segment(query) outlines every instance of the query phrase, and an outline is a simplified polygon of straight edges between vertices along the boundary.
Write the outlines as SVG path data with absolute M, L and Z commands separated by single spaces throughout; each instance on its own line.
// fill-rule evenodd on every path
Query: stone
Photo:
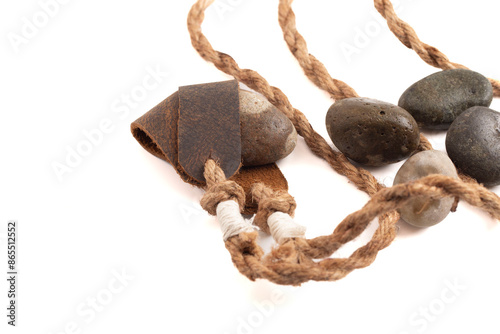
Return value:
M 457 117 L 450 127 L 447 134 L 446 141 L 446 148 L 449 156 L 459 170 L 464 173 L 474 178 L 487 187 L 495 186 L 500 184 L 500 113 L 489 108 L 485 107 L 474 107 L 467 110 Z
M 456 169 L 449 157 L 443 152 L 432 150 L 420 152 L 414 155 L 403 164 L 397 173 L 394 181 L 394 185 L 414 181 L 432 174 L 440 174 L 455 178 L 459 178 Z M 438 199 L 432 199 L 420 197 L 413 198 L 403 207 L 398 210 L 403 220 L 412 225 L 418 227 L 427 227 L 432 226 L 444 220 L 449 213 L 454 203 L 455 198 L 449 197 Z
M 334 144 L 345 156 L 358 163 L 369 166 L 380 166 L 400 161 L 406 158 L 416 150 L 420 141 L 418 125 L 411 115 L 403 109 L 392 104 L 368 98 L 347 98 L 336 102 L 329 108 L 326 118 L 326 126 L 328 133 Z
M 469 108 L 475 106 L 490 106 L 493 96 L 493 91 L 492 86 L 488 79 L 479 73 L 470 70 L 462 69 L 453 69 L 438 72 L 424 78 L 410 86 L 401 96 L 398 105 L 406 110 L 413 115 L 419 126 L 431 129 L 448 129 L 456 117 Z
M 297 141 L 297 132 L 291 121 L 281 112 L 262 96 L 256 93 L 240 89 L 240 113 L 241 135 L 242 164 L 246 166 L 252 166 L 263 165 L 275 162 L 286 157 L 292 152 L 296 145 Z

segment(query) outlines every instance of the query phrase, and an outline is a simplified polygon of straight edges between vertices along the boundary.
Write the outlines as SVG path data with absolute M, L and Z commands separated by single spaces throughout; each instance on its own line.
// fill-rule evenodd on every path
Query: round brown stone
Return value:
M 397 162 L 406 158 L 416 150 L 420 141 L 419 131 L 417 123 L 409 113 L 396 105 L 368 98 L 349 98 L 335 102 L 328 111 L 326 118 L 326 126 L 330 137 L 337 148 L 349 158 L 354 161 L 369 166 L 379 166 Z
M 287 156 L 292 152 L 296 145 L 297 139 L 297 133 L 295 128 L 291 122 L 286 116 L 259 94 L 244 90 L 240 90 L 240 111 L 242 163 L 246 166 L 252 166 L 268 164 L 275 162 Z

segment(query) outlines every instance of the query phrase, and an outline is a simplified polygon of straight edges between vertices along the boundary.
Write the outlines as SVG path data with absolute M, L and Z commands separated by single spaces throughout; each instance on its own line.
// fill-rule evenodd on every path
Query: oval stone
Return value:
M 485 107 L 474 107 L 467 110 L 457 117 L 450 127 L 447 134 L 446 141 L 446 148 L 449 156 L 459 170 L 464 173 L 474 178 L 479 182 L 488 187 L 495 186 L 500 184 L 500 113 L 489 108 Z
M 433 174 L 440 174 L 456 178 L 458 178 L 456 169 L 452 162 L 446 154 L 442 152 L 433 150 L 419 152 L 414 155 L 405 162 L 401 167 L 395 177 L 394 184 L 399 184 L 414 181 L 426 176 Z M 442 221 L 449 213 L 454 203 L 455 198 L 449 197 L 438 199 L 432 199 L 420 197 L 413 198 L 403 207 L 398 210 L 403 220 L 412 225 L 418 227 L 428 227 L 436 224 Z
M 336 101 L 328 111 L 326 118 L 326 129 L 335 146 L 351 160 L 369 166 L 379 166 L 400 161 L 406 158 L 417 149 L 420 139 L 418 125 L 411 115 L 403 109 L 392 104 L 368 98 L 350 98 Z
M 475 106 L 488 106 L 492 103 L 493 93 L 492 86 L 488 79 L 479 73 L 470 70 L 462 69 L 453 69 L 435 73 L 422 79 L 411 86 L 404 92 L 400 98 L 398 105 L 406 110 L 413 115 L 419 126 L 431 129 L 448 129 L 450 125 L 458 115 L 469 108 Z
M 240 90 L 240 112 L 242 164 L 246 166 L 252 166 L 268 164 L 275 162 L 289 155 L 295 147 L 297 142 L 297 133 L 295 128 L 288 118 L 262 96 L 256 93 L 244 90 Z

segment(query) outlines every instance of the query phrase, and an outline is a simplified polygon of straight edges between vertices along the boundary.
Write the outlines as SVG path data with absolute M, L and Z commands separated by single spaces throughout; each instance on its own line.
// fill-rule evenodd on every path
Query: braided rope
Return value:
M 276 212 L 283 212 L 293 217 L 296 207 L 296 203 L 293 197 L 285 191 L 274 191 L 268 187 L 261 183 L 255 183 L 252 187 L 251 191 L 253 199 L 258 203 L 258 210 L 254 218 L 253 223 L 266 233 L 270 233 L 268 223 L 268 219 L 270 215 Z
M 338 100 L 346 98 L 357 97 L 359 96 L 352 88 L 342 81 L 332 78 L 323 64 L 311 54 L 308 51 L 306 42 L 302 35 L 297 31 L 295 23 L 295 15 L 291 8 L 291 4 L 293 0 L 280 1 L 279 10 L 279 22 L 283 31 L 284 39 L 293 55 L 295 56 L 307 77 L 320 88 L 328 92 L 334 100 Z
M 326 237 L 322 245 L 314 244 L 310 240 L 299 238 L 290 239 L 274 249 L 266 257 L 258 244 L 256 232 L 242 233 L 227 240 L 225 245 L 232 257 L 233 262 L 240 272 L 252 280 L 263 278 L 278 284 L 298 285 L 309 280 L 337 280 L 344 277 L 352 271 L 370 265 L 374 260 L 379 250 L 387 247 L 395 236 L 394 224 L 382 224 L 368 244 L 358 249 L 348 258 L 326 258 L 318 262 L 313 261 L 311 250 L 322 250 L 322 246 L 334 248 L 345 241 L 350 240 L 363 230 L 375 217 L 388 214 L 405 205 L 407 201 L 418 196 L 424 196 L 434 199 L 438 199 L 449 196 L 454 196 L 486 211 L 495 219 L 500 220 L 500 198 L 479 184 L 466 184 L 458 180 L 441 175 L 430 175 L 418 181 L 383 189 L 373 196 L 363 208 L 346 217 L 340 224 L 332 235 Z
M 313 153 L 327 161 L 330 166 L 338 173 L 345 176 L 361 190 L 370 194 L 374 194 L 383 187 L 377 181 L 373 175 L 365 169 L 356 167 L 341 153 L 333 150 L 324 138 L 315 131 L 303 113 L 293 107 L 284 93 L 278 88 L 269 85 L 267 81 L 255 71 L 248 69 L 240 69 L 238 65 L 232 57 L 224 53 L 214 50 L 210 43 L 201 31 L 201 25 L 204 19 L 204 11 L 215 0 L 198 0 L 193 6 L 189 12 L 187 25 L 190 33 L 192 44 L 202 58 L 214 64 L 218 69 L 227 74 L 232 76 L 252 89 L 260 93 L 289 118 L 295 127 L 299 135 L 302 136 Z
M 302 136 L 312 152 L 327 161 L 330 166 L 338 173 L 345 176 L 361 190 L 370 195 L 376 194 L 384 186 L 379 183 L 371 173 L 364 169 L 356 167 L 341 153 L 333 150 L 323 137 L 314 130 L 303 113 L 293 107 L 284 93 L 276 87 L 270 86 L 268 82 L 255 71 L 247 69 L 241 69 L 232 57 L 224 53 L 214 50 L 210 43 L 201 31 L 201 25 L 204 19 L 204 11 L 214 0 L 199 0 L 194 4 L 189 13 L 187 22 L 193 46 L 204 59 L 211 62 L 220 70 L 232 76 L 263 95 L 289 118 L 296 128 L 298 134 Z M 307 253 L 316 258 L 329 256 L 345 242 L 351 241 L 355 236 L 359 235 L 362 231 L 354 233 L 352 238 L 341 238 L 332 245 L 322 245 L 329 241 L 328 237 L 320 237 L 312 240 L 312 247 L 305 247 Z M 382 216 L 379 222 L 379 230 L 394 230 L 394 226 L 400 216 L 396 212 Z M 386 234 L 392 237 L 391 241 L 395 238 L 395 232 Z M 380 247 L 386 246 L 380 243 Z
M 210 159 L 205 163 L 204 174 L 207 184 L 205 193 L 200 202 L 202 208 L 212 215 L 216 215 L 218 204 L 225 201 L 232 200 L 236 201 L 239 205 L 241 212 L 244 208 L 245 204 L 245 193 L 242 187 L 235 182 L 228 179 L 227 181 L 224 173 L 214 160 Z
M 293 0 L 280 0 L 278 10 L 279 22 L 283 32 L 284 39 L 290 50 L 295 57 L 309 79 L 321 89 L 327 92 L 336 100 L 349 97 L 354 97 L 358 95 L 340 94 L 339 91 L 343 93 L 346 89 L 345 86 L 353 90 L 343 82 L 333 79 L 324 65 L 308 51 L 307 44 L 304 37 L 297 31 L 295 15 L 292 9 Z M 420 143 L 417 151 L 430 150 L 432 146 L 426 137 L 420 133 Z M 347 90 L 348 94 L 351 91 Z
M 500 219 L 500 197 L 477 184 L 466 184 L 458 180 L 440 175 L 431 175 L 416 182 L 385 188 L 366 170 L 353 166 L 344 155 L 333 150 L 324 139 L 312 128 L 304 114 L 292 107 L 286 96 L 278 88 L 270 86 L 268 82 L 256 72 L 248 69 L 240 69 L 234 59 L 228 55 L 214 50 L 201 31 L 201 25 L 204 19 L 204 11 L 214 0 L 198 0 L 189 11 L 188 26 L 193 46 L 204 59 L 213 63 L 217 68 L 262 94 L 288 117 L 314 153 L 327 161 L 334 170 L 347 177 L 360 189 L 368 193 L 371 197 L 370 201 L 360 210 L 346 217 L 337 227 L 332 234 L 311 239 L 291 238 L 275 248 L 266 256 L 257 242 L 257 232 L 241 233 L 228 239 L 225 243 L 235 265 L 242 274 L 252 280 L 263 278 L 279 284 L 298 285 L 309 280 L 336 280 L 344 277 L 352 271 L 370 265 L 380 250 L 388 246 L 396 236 L 395 225 L 399 217 L 395 210 L 415 196 L 425 196 L 436 199 L 448 196 L 457 197 L 488 212 L 496 219 Z M 379 225 L 370 242 L 357 250 L 349 258 L 327 258 L 341 246 L 359 236 L 376 216 L 380 216 Z M 326 79 L 327 87 L 333 91 L 330 95 L 340 97 L 356 93 L 345 84 L 339 81 Z M 224 174 L 217 165 L 207 162 L 205 177 L 224 184 L 225 179 L 213 177 Z M 206 189 L 209 197 L 215 187 L 211 186 Z M 321 69 L 317 61 L 310 69 Z M 313 259 L 323 259 L 317 262 Z
M 413 28 L 407 23 L 398 17 L 390 0 L 374 0 L 374 5 L 377 10 L 387 21 L 388 27 L 393 33 L 406 47 L 414 50 L 419 56 L 423 60 L 430 65 L 445 70 L 459 68 L 467 69 L 466 66 L 456 63 L 450 61 L 447 56 L 435 47 L 422 42 Z M 493 87 L 494 96 L 500 97 L 500 81 L 489 78 L 490 81 Z

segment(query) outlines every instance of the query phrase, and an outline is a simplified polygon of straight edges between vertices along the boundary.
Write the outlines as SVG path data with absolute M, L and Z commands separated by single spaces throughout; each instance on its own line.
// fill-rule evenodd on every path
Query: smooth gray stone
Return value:
M 450 125 L 455 119 L 459 115 L 464 111 L 473 106 L 488 106 L 492 103 L 493 93 L 492 86 L 488 79 L 479 73 L 470 70 L 460 69 L 453 69 L 435 73 L 422 79 L 411 86 L 404 92 L 400 98 L 398 105 L 406 110 L 413 115 L 419 126 L 434 129 L 448 129 Z
M 433 174 L 440 174 L 456 178 L 458 178 L 456 169 L 452 162 L 446 154 L 442 152 L 433 150 L 419 152 L 408 159 L 402 166 L 397 173 L 393 184 L 399 184 L 417 180 L 423 177 Z M 418 227 L 427 227 L 432 226 L 442 221 L 449 213 L 454 203 L 454 198 L 450 197 L 433 200 L 418 197 L 411 200 L 403 207 L 398 210 L 403 220 L 412 225 Z
M 290 154 L 296 146 L 297 140 L 297 133 L 295 128 L 288 118 L 262 96 L 256 93 L 240 89 L 239 97 L 240 101 L 241 144 L 242 158 L 243 166 L 254 166 L 272 163 L 284 158 Z
M 410 114 L 402 108 L 389 103 L 367 98 L 347 98 L 336 102 L 329 108 L 326 118 L 326 128 L 335 146 L 350 159 L 361 164 L 369 166 L 380 166 L 404 160 L 417 149 L 420 139 L 418 125 Z
M 452 124 L 448 131 L 446 139 L 446 147 L 448 154 L 459 170 L 468 175 L 474 178 L 481 183 L 488 187 L 496 186 L 500 184 L 500 113 L 489 108 L 485 107 L 473 107 L 461 114 Z

